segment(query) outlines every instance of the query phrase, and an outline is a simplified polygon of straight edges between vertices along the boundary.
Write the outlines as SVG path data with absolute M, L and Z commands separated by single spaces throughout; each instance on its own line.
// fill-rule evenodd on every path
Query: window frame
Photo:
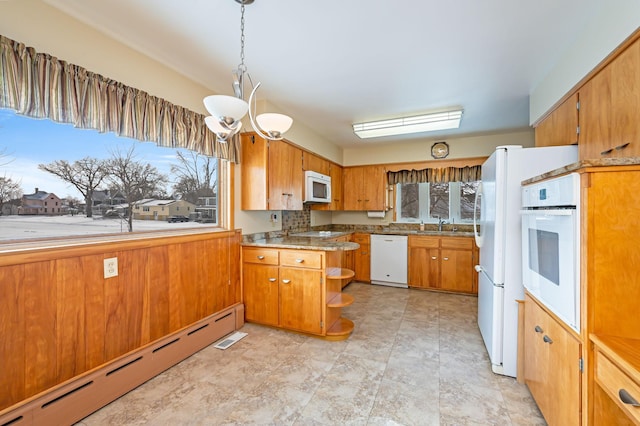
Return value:
M 402 218 L 401 210 L 402 204 L 402 191 L 400 187 L 402 183 L 395 184 L 395 198 L 396 214 L 395 223 L 405 223 L 414 224 L 418 223 L 433 224 L 438 224 L 439 220 L 437 217 L 430 217 L 431 205 L 431 184 L 427 182 L 422 183 L 417 183 L 418 187 L 419 201 L 419 218 Z M 461 217 L 461 182 L 448 182 L 449 188 L 449 200 L 448 204 L 449 212 L 449 217 L 443 219 L 449 222 L 453 221 L 459 224 L 472 224 L 474 220 L 468 219 L 463 220 Z M 478 183 L 481 181 L 474 181 Z

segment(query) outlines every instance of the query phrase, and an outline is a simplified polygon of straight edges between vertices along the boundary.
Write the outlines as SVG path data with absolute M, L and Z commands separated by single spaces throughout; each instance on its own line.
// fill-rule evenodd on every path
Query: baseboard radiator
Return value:
M 226 335 L 242 327 L 244 323 L 244 305 L 237 305 L 199 321 L 184 329 L 167 336 L 87 373 L 80 375 L 4 410 L 0 412 L 0 426 L 53 425 L 71 425 L 118 398 L 133 389 Z

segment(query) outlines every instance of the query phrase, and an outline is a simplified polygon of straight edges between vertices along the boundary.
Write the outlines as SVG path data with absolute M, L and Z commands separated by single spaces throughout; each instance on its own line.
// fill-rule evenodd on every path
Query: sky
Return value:
M 24 194 L 35 193 L 35 188 L 52 193 L 63 199 L 69 196 L 82 199 L 81 195 L 74 187 L 51 174 L 38 169 L 38 164 L 50 163 L 56 160 L 66 160 L 71 163 L 87 156 L 103 159 L 109 158 L 114 150 L 118 149 L 123 153 L 128 151 L 132 145 L 135 146 L 135 155 L 138 160 L 152 165 L 171 179 L 167 192 L 171 193 L 172 179 L 170 172 L 170 165 L 176 162 L 175 157 L 176 149 L 160 147 L 151 142 L 142 142 L 132 139 L 117 136 L 113 133 L 100 133 L 94 130 L 78 129 L 69 124 L 56 123 L 47 119 L 35 119 L 15 114 L 12 110 L 0 109 L 0 156 L 0 177 L 10 178 L 15 182 L 19 182 Z

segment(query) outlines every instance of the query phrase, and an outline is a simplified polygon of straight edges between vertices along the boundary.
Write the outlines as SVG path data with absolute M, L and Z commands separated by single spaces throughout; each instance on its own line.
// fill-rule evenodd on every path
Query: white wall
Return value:
M 569 51 L 558 62 L 547 76 L 530 92 L 530 124 L 534 123 L 542 116 L 564 95 L 593 69 L 611 52 L 640 26 L 640 0 L 607 0 L 603 5 L 602 10 L 584 30 L 578 36 L 576 41 Z M 569 24 L 567 31 L 572 31 Z
M 533 147 L 535 142 L 533 129 L 523 129 L 525 130 L 468 137 L 454 138 L 445 138 L 436 140 L 428 139 L 421 141 L 406 143 L 397 143 L 378 146 L 374 143 L 368 144 L 367 148 L 351 149 L 344 149 L 344 166 L 391 163 L 415 162 L 433 160 L 431 156 L 431 146 L 437 141 L 445 140 L 450 148 L 450 153 L 447 159 L 488 156 L 494 151 L 496 146 L 505 145 L 521 145 L 525 147 Z

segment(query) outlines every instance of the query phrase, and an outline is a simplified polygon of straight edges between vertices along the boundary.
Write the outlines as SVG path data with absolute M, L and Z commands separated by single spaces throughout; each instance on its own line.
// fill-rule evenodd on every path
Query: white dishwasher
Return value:
M 408 258 L 407 260 L 408 244 L 408 237 L 401 235 L 385 235 L 373 234 L 370 241 L 371 245 L 371 266 L 370 271 L 371 283 L 381 285 L 408 288 L 407 282 Z

